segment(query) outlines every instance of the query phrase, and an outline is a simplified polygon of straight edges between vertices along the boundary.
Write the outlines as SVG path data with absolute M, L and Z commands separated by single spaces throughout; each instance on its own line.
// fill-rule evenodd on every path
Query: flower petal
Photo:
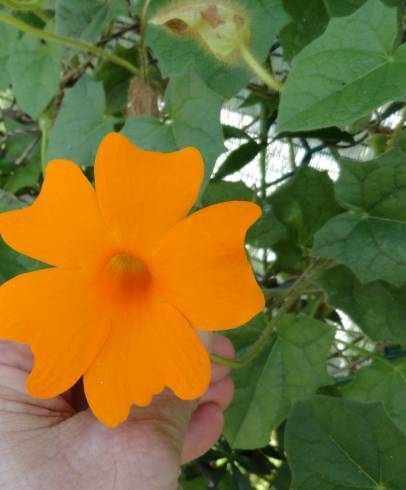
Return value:
M 111 133 L 100 143 L 95 165 L 96 191 L 102 213 L 107 223 L 113 226 L 118 236 L 137 253 L 144 255 L 170 227 L 186 216 L 197 198 L 204 171 L 203 161 L 198 151 L 193 148 L 186 148 L 176 152 L 167 154 L 155 152 L 147 152 L 131 144 L 129 140 L 118 133 Z
M 151 272 L 156 285 L 164 297 L 184 314 L 195 328 L 212 330 L 233 328 L 246 322 L 264 308 L 264 296 L 256 281 L 244 249 L 245 231 L 259 218 L 261 211 L 256 204 L 245 202 L 228 202 L 208 207 L 195 213 L 171 229 L 160 243 L 156 253 L 151 259 Z
M 109 332 L 109 326 L 106 322 L 102 304 L 96 299 L 91 278 L 80 270 L 46 269 L 20 275 L 5 283 L 0 288 L 0 338 L 28 344 L 34 353 L 34 367 L 28 379 L 28 392 L 36 398 L 54 397 L 67 390 L 82 376 L 101 348 Z
M 0 232 L 8 245 L 22 253 L 49 264 L 69 267 L 81 265 L 94 260 L 101 252 L 102 246 L 106 239 L 106 230 L 100 214 L 94 190 L 78 166 L 72 162 L 61 160 L 56 160 L 48 164 L 44 183 L 40 194 L 32 206 L 24 209 L 7 212 L 0 215 Z
M 142 311 L 127 313 L 115 318 L 111 334 L 106 342 L 102 351 L 84 376 L 85 393 L 89 404 L 96 417 L 109 427 L 114 427 L 125 420 L 128 416 L 131 405 L 145 406 L 149 404 L 153 395 L 160 393 L 166 387 L 171 388 L 177 396 L 183 399 L 194 399 L 202 395 L 207 388 L 210 380 L 210 362 L 207 351 L 197 335 L 181 314 L 170 305 L 156 300 L 143 307 Z

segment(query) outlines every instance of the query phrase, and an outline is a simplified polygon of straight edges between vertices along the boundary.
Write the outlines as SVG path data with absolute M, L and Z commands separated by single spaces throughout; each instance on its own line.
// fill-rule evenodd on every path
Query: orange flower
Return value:
M 54 397 L 69 389 L 83 376 L 86 396 L 93 413 L 107 426 L 113 427 L 125 420 L 132 404 L 143 406 L 149 404 L 153 395 L 168 387 L 181 399 L 194 399 L 203 394 L 209 383 L 210 363 L 207 351 L 193 329 L 218 330 L 233 328 L 247 321 L 263 308 L 264 298 L 255 280 L 244 250 L 244 238 L 247 228 L 261 216 L 258 206 L 245 202 L 230 202 L 211 206 L 186 217 L 198 195 L 204 168 L 200 153 L 191 147 L 169 154 L 147 152 L 135 147 L 121 134 L 111 133 L 100 144 L 95 163 L 95 191 L 75 163 L 58 159 L 48 165 L 41 193 L 32 207 L 0 214 L 0 231 L 5 241 L 15 249 L 54 267 L 17 276 L 0 287 L 0 337 L 31 345 L 35 361 L 27 386 L 29 393 L 36 398 Z

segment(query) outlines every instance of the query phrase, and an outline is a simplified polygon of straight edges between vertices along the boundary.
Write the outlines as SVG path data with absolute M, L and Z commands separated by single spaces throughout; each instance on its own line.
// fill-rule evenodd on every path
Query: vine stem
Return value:
M 94 54 L 126 69 L 133 74 L 138 76 L 139 72 L 138 68 L 124 59 L 97 46 L 71 38 L 36 28 L 12 16 L 0 12 L 0 20 L 9 25 L 11 25 L 22 31 L 44 40 L 61 44 Z
M 261 197 L 265 202 L 267 195 L 267 187 L 266 183 L 267 181 L 267 161 L 268 139 L 268 118 L 267 109 L 265 103 L 260 103 L 260 142 L 261 148 L 259 158 L 260 175 L 261 183 Z M 263 269 L 265 274 L 268 267 L 267 249 L 263 249 Z
M 143 79 L 145 80 L 147 72 L 147 58 L 145 50 L 145 33 L 146 21 L 147 15 L 151 0 L 145 0 L 141 16 L 140 35 L 139 50 L 140 54 L 141 74 Z
M 324 260 L 317 260 L 309 266 L 293 285 L 285 297 L 286 301 L 280 308 L 278 312 L 269 322 L 248 353 L 236 360 L 228 359 L 212 354 L 211 358 L 213 362 L 232 368 L 241 368 L 245 366 L 255 359 L 262 349 L 270 336 L 273 332 L 277 323 L 289 310 L 297 300 L 301 293 L 303 288 L 309 280 L 322 271 L 327 265 Z
M 365 356 L 366 357 L 372 358 L 376 360 L 384 363 L 388 365 L 392 368 L 393 364 L 389 361 L 383 357 L 376 353 L 363 348 L 358 346 L 358 345 L 348 342 L 344 341 L 340 339 L 336 343 L 343 344 L 347 349 L 351 349 Z
M 242 58 L 245 62 L 258 77 L 270 88 L 277 91 L 281 91 L 283 88 L 283 84 L 273 78 L 271 74 L 261 65 L 253 55 L 246 45 L 242 43 L 240 46 L 240 53 Z

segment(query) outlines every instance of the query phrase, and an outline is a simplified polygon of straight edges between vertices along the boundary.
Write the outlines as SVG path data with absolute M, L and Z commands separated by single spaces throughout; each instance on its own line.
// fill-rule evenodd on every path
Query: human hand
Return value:
M 79 384 L 61 396 L 46 400 L 35 399 L 26 394 L 25 382 L 33 363 L 32 354 L 28 347 L 0 340 L 0 487 L 9 490 L 111 490 L 176 490 L 181 465 L 204 454 L 217 440 L 223 428 L 223 411 L 232 400 L 233 386 L 226 367 L 213 364 L 211 384 L 204 396 L 197 402 L 183 401 L 165 391 L 146 408 L 133 408 L 128 420 L 115 429 L 108 429 L 98 422 L 87 407 L 82 388 Z M 216 354 L 230 358 L 235 354 L 231 342 L 224 337 L 216 334 L 212 339 L 212 349 Z

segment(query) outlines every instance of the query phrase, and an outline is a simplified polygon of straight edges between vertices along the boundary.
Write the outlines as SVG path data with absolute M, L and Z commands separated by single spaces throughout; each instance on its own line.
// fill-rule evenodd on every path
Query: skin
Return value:
M 169 392 L 164 392 L 145 408 L 133 408 L 127 421 L 114 430 L 106 428 L 96 420 L 87 407 L 80 382 L 63 396 L 42 401 L 26 395 L 25 382 L 34 362 L 29 347 L 0 340 L 0 488 L 11 490 L 176 490 L 181 465 L 202 455 L 216 442 L 223 429 L 223 412 L 233 397 L 233 386 L 226 367 L 213 364 L 211 384 L 208 390 L 199 401 L 191 402 L 179 400 Z M 216 354 L 230 358 L 234 356 L 233 346 L 225 337 L 215 334 L 204 339 Z

